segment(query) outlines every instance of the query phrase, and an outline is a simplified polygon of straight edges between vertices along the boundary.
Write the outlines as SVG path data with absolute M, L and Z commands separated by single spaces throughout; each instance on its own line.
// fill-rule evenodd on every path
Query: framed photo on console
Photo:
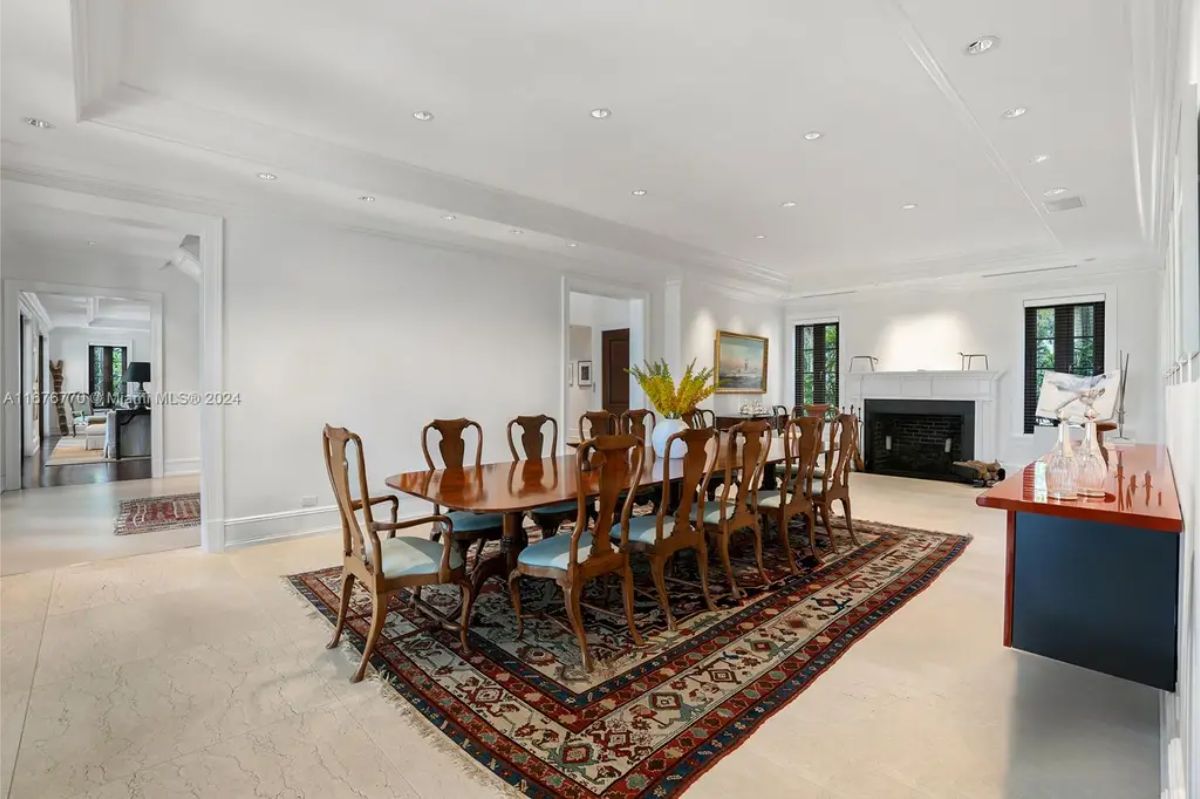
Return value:
M 768 341 L 766 337 L 722 331 L 716 331 L 714 362 L 716 393 L 767 393 Z

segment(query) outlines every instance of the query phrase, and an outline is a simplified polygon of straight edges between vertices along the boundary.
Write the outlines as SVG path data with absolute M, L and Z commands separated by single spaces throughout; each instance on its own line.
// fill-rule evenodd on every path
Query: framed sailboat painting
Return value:
M 768 338 L 725 331 L 717 331 L 714 354 L 716 393 L 767 393 Z

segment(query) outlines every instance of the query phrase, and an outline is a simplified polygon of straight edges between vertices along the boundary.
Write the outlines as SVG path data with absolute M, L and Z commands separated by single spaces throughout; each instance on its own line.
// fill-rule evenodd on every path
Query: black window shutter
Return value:
M 825 324 L 812 325 L 813 333 L 813 349 L 812 353 L 813 375 L 813 404 L 821 404 L 826 402 L 825 343 Z
M 803 404 L 803 387 L 804 383 L 803 352 L 803 325 L 796 325 L 794 329 L 795 340 L 794 355 L 794 405 L 798 406 Z
M 1036 383 L 1036 342 L 1037 308 L 1027 307 L 1025 311 L 1025 370 L 1024 393 L 1024 433 L 1033 434 L 1034 423 L 1038 396 L 1038 387 Z
M 1092 304 L 1093 309 L 1093 329 L 1094 363 L 1093 374 L 1098 375 L 1104 373 L 1105 355 L 1105 302 L 1097 302 Z

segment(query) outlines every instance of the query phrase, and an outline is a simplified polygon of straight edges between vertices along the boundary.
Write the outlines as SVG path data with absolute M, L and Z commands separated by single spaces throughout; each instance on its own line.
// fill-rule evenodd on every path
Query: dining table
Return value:
M 502 515 L 503 522 L 500 552 L 479 560 L 472 571 L 472 604 L 486 581 L 494 577 L 506 581 L 526 543 L 522 517 L 529 511 L 578 499 L 581 487 L 584 495 L 590 498 L 598 493 L 598 471 L 579 470 L 575 453 L 565 453 L 543 458 L 511 460 L 457 468 L 427 469 L 396 474 L 386 478 L 385 483 L 396 491 L 426 500 L 442 509 Z M 683 458 L 658 458 L 650 447 L 646 445 L 637 487 L 661 485 L 666 476 L 671 482 L 682 478 Z M 727 462 L 732 458 L 731 470 L 740 471 L 740 441 L 730 448 L 728 433 L 720 432 L 708 445 L 717 448 L 712 475 L 724 475 Z M 773 435 L 766 457 L 762 487 L 769 489 L 776 485 L 776 465 L 785 460 L 784 440 Z

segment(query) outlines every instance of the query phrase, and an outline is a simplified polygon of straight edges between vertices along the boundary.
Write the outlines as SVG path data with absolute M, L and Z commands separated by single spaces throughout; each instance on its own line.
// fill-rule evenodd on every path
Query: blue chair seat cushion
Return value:
M 758 501 L 759 507 L 765 509 L 776 510 L 788 501 L 787 495 L 777 490 L 760 490 L 758 494 Z
M 656 538 L 657 515 L 652 514 L 642 516 L 632 517 L 630 521 L 629 541 L 654 545 Z M 610 536 L 614 542 L 619 542 L 621 538 L 621 527 L 618 523 L 611 528 Z M 664 524 L 664 538 L 670 535 L 674 521 L 669 519 Z
M 454 533 L 478 532 L 494 530 L 499 530 L 503 528 L 503 515 L 498 513 L 475 513 L 467 511 L 451 511 L 446 514 L 451 520 Z
M 443 553 L 443 544 L 419 537 L 400 536 L 393 538 L 382 538 L 380 544 L 382 552 L 381 563 L 383 574 L 388 578 L 423 575 L 430 575 L 438 573 Z M 464 562 L 456 547 L 451 549 L 450 566 L 453 570 L 462 567 Z M 367 550 L 366 555 L 369 561 L 373 562 L 374 558 L 370 538 L 366 537 L 364 541 Z
M 562 534 L 533 543 L 523 549 L 518 556 L 518 563 L 528 566 L 566 570 L 570 560 L 571 535 Z M 592 534 L 584 533 L 580 538 L 578 545 L 578 562 L 583 563 L 590 555 L 592 543 Z
M 704 502 L 703 517 L 704 522 L 710 524 L 719 524 L 721 520 L 721 511 L 722 503 L 719 500 L 715 501 L 708 501 Z M 732 517 L 736 511 L 736 504 L 733 502 L 724 503 L 726 508 L 725 513 L 727 519 Z
M 576 513 L 578 506 L 577 501 L 568 501 L 548 506 L 536 508 L 531 511 L 531 515 L 554 515 L 570 513 Z

